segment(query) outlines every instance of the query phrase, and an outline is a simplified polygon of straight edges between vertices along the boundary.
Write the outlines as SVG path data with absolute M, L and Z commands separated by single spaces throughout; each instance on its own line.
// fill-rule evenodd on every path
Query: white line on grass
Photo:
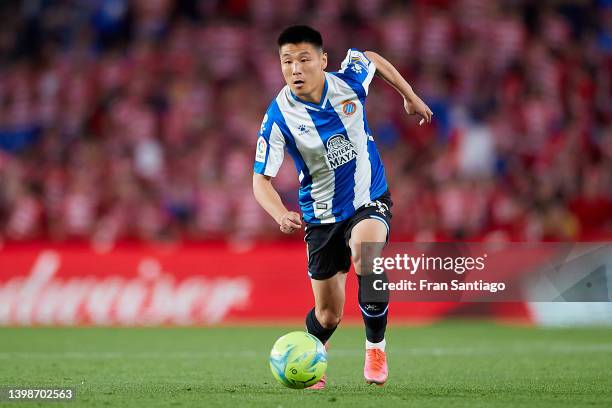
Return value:
M 234 357 L 247 358 L 260 358 L 266 355 L 266 351 L 245 350 L 227 351 L 214 351 L 186 351 L 182 352 L 170 351 L 165 352 L 155 351 L 144 352 L 140 351 L 131 352 L 127 351 L 72 351 L 60 352 L 28 351 L 0 352 L 0 359 L 11 359 L 15 358 L 32 359 L 124 359 L 128 358 L 139 359 L 191 359 L 230 358 Z M 397 345 L 389 349 L 389 354 L 394 355 L 433 356 L 490 355 L 502 353 L 523 354 L 533 353 L 554 354 L 612 353 L 612 344 L 542 344 L 540 345 L 521 345 L 493 347 L 436 347 L 398 348 Z M 331 356 L 344 357 L 361 356 L 364 351 L 359 349 L 333 348 L 329 351 Z

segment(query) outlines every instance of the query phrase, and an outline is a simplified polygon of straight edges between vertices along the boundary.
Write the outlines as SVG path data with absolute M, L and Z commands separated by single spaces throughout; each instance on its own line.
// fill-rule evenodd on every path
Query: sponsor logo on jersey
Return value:
M 265 139 L 261 136 L 258 139 L 257 144 L 255 161 L 264 163 L 265 161 L 266 152 L 267 148 L 267 143 Z
M 357 153 L 353 143 L 340 134 L 336 134 L 327 141 L 327 152 L 326 157 L 328 161 L 330 169 L 333 170 L 353 160 L 357 157 Z

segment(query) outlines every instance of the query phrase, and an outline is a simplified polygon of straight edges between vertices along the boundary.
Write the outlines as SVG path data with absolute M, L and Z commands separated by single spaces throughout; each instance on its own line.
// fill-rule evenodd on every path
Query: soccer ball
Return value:
M 309 387 L 318 382 L 325 373 L 327 366 L 327 354 L 324 345 L 315 337 L 305 332 L 296 331 L 287 334 L 279 338 L 275 343 L 271 351 L 269 361 L 271 370 L 274 377 L 281 384 L 294 389 L 301 389 Z

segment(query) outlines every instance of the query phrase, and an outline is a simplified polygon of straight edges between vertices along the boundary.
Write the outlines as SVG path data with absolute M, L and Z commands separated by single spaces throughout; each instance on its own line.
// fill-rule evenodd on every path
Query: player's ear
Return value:
M 326 69 L 328 60 L 327 59 L 327 54 L 326 52 L 322 52 L 321 59 L 321 65 L 323 70 L 325 70 Z

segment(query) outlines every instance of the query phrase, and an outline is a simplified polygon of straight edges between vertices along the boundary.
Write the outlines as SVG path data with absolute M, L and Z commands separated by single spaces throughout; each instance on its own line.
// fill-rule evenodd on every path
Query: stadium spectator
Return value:
M 264 69 L 278 59 L 272 38 L 277 28 L 299 20 L 319 28 L 326 38 L 331 70 L 338 66 L 344 50 L 357 42 L 383 51 L 401 70 L 434 110 L 435 126 L 418 129 L 387 100 L 395 96 L 383 87 L 372 93 L 368 107 L 371 127 L 384 156 L 393 195 L 396 196 L 394 239 L 598 240 L 612 238 L 612 55 L 610 2 L 537 2 L 472 0 L 399 2 L 390 0 L 361 1 L 357 8 L 345 1 L 281 2 L 262 0 L 229 1 L 98 0 L 87 2 L 56 1 L 32 2 L 5 1 L 0 6 L 0 240 L 87 239 L 106 245 L 120 239 L 215 239 L 242 240 L 281 238 L 251 197 L 251 164 L 261 112 L 283 82 L 278 70 Z M 297 207 L 293 171 L 283 167 L 275 181 L 284 201 Z

